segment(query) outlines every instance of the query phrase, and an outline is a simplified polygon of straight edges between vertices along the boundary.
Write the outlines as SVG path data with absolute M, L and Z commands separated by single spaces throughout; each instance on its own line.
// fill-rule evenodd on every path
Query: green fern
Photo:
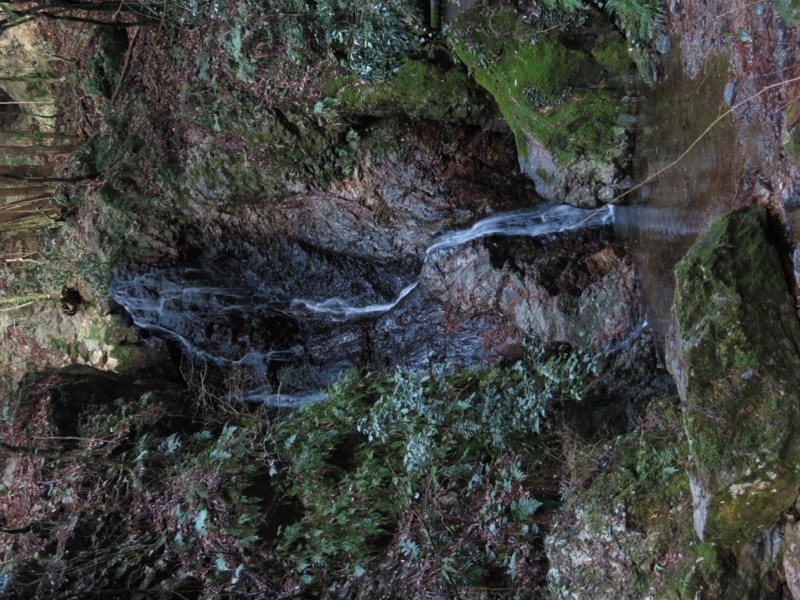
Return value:
M 529 496 L 512 502 L 511 507 L 511 514 L 515 521 L 523 521 L 528 519 L 544 504 L 532 497 Z
M 596 2 L 599 6 L 603 7 L 609 15 L 615 16 L 620 27 L 630 39 L 633 32 L 643 41 L 651 40 L 664 30 L 664 13 L 662 0 L 605 0 L 604 7 L 602 1 Z

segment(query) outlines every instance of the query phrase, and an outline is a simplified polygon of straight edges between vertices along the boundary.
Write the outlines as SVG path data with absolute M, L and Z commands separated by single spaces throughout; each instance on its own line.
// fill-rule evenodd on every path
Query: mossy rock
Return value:
M 691 456 L 689 471 L 694 507 L 694 524 L 698 537 L 731 547 L 749 540 L 761 530 L 774 524 L 798 495 L 800 442 L 796 433 L 800 424 L 800 325 L 783 275 L 778 252 L 769 240 L 765 211 L 757 207 L 731 213 L 709 228 L 677 266 L 674 315 L 668 344 L 669 364 L 681 394 L 684 425 L 689 440 Z
M 365 83 L 360 81 L 353 85 L 346 86 L 338 92 L 337 98 L 342 109 L 360 114 L 381 117 L 406 115 L 413 119 L 424 119 L 449 123 L 462 121 L 476 123 L 485 121 L 492 116 L 491 100 L 482 89 L 473 82 L 463 67 L 447 69 L 423 60 L 409 59 L 402 63 L 392 75 L 384 79 Z
M 534 181 L 540 194 L 578 204 L 593 204 L 596 199 L 609 200 L 623 188 L 629 152 L 629 137 L 626 124 L 630 96 L 628 90 L 634 68 L 624 39 L 600 13 L 588 12 L 589 16 L 542 9 L 537 19 L 518 13 L 512 6 L 492 6 L 466 12 L 451 25 L 451 40 L 455 53 L 467 66 L 478 83 L 491 93 L 515 138 L 521 167 Z

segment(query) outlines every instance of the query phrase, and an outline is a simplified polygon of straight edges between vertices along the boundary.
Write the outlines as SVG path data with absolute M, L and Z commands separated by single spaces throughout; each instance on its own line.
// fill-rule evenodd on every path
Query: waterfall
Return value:
M 139 274 L 121 272 L 112 280 L 109 296 L 128 311 L 136 327 L 179 344 L 190 358 L 226 371 L 234 367 L 246 367 L 251 380 L 258 383 L 243 390 L 242 399 L 276 406 L 293 407 L 323 398 L 317 389 L 275 382 L 276 373 L 281 370 L 327 369 L 324 376 L 312 376 L 323 382 L 349 366 L 336 347 L 351 353 L 360 330 L 394 309 L 418 287 L 421 269 L 411 282 L 406 271 L 396 271 L 377 263 L 357 274 L 361 279 L 352 282 L 340 271 L 343 259 L 339 255 L 325 262 L 325 268 L 303 278 L 288 265 L 289 273 L 254 271 L 245 264 L 238 270 L 235 263 L 223 263 L 204 269 L 193 267 L 156 270 Z M 545 205 L 539 207 L 494 215 L 477 222 L 469 228 L 446 233 L 433 240 L 423 254 L 423 263 L 437 260 L 448 250 L 488 236 L 547 237 L 573 230 L 603 227 L 612 223 L 613 215 L 609 208 L 592 211 L 561 205 Z M 269 374 L 273 384 L 264 386 Z M 392 287 L 399 290 L 390 296 Z M 311 290 L 311 294 L 296 291 Z

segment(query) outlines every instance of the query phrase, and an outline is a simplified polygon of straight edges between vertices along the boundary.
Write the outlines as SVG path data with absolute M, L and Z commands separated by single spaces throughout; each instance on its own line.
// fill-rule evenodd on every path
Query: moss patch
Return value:
M 574 489 L 569 496 L 546 545 L 551 567 L 549 589 L 555 598 L 592 597 L 599 598 L 686 597 L 680 593 L 684 580 L 692 579 L 700 588 L 706 586 L 703 574 L 693 575 L 697 557 L 691 523 L 691 497 L 688 480 L 684 470 L 689 454 L 675 399 L 663 398 L 651 402 L 647 413 L 636 430 L 596 445 L 566 437 L 564 455 Z
M 671 369 L 678 382 L 684 406 L 684 419 L 693 459 L 690 472 L 696 483 L 695 522 L 698 533 L 726 545 L 747 541 L 758 531 L 775 523 L 784 509 L 792 504 L 797 494 L 796 462 L 800 459 L 800 444 L 795 432 L 800 421 L 797 392 L 800 387 L 800 326 L 782 274 L 777 250 L 767 241 L 765 212 L 757 207 L 732 213 L 708 229 L 676 268 L 675 322 L 671 336 Z
M 514 133 L 520 157 L 527 156 L 527 135 L 539 141 L 564 165 L 582 157 L 603 154 L 608 148 L 619 144 L 619 116 L 622 93 L 619 84 L 629 69 L 630 61 L 622 38 L 596 47 L 573 33 L 575 22 L 555 19 L 552 24 L 544 15 L 537 23 L 529 23 L 509 7 L 482 12 L 470 11 L 453 23 L 452 42 L 455 53 L 468 67 L 478 83 L 493 95 L 501 113 Z
M 427 119 L 445 122 L 469 120 L 478 120 L 488 108 L 480 90 L 470 79 L 467 73 L 458 68 L 444 69 L 422 60 L 406 60 L 392 76 L 380 81 L 346 87 L 337 96 L 343 110 L 349 110 L 362 114 L 381 116 L 404 114 L 416 119 Z

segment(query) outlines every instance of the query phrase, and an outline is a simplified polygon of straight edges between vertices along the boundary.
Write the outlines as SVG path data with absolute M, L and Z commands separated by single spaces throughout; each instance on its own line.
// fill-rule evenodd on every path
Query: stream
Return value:
M 434 323 L 440 308 L 423 287 L 419 273 L 460 247 L 483 238 L 518 237 L 553 240 L 573 230 L 587 231 L 610 227 L 613 209 L 585 210 L 563 205 L 547 205 L 489 216 L 466 229 L 445 233 L 433 241 L 420 257 L 404 257 L 388 262 L 327 252 L 296 241 L 282 240 L 279 246 L 248 247 L 243 257 L 204 256 L 195 265 L 135 273 L 126 270 L 115 274 L 110 287 L 110 296 L 129 313 L 137 327 L 161 338 L 180 350 L 184 369 L 222 380 L 235 372 L 240 379 L 242 399 L 284 406 L 295 406 L 321 398 L 321 391 L 350 367 L 420 366 L 430 353 L 461 364 L 475 364 L 482 351 L 477 341 L 441 334 Z

